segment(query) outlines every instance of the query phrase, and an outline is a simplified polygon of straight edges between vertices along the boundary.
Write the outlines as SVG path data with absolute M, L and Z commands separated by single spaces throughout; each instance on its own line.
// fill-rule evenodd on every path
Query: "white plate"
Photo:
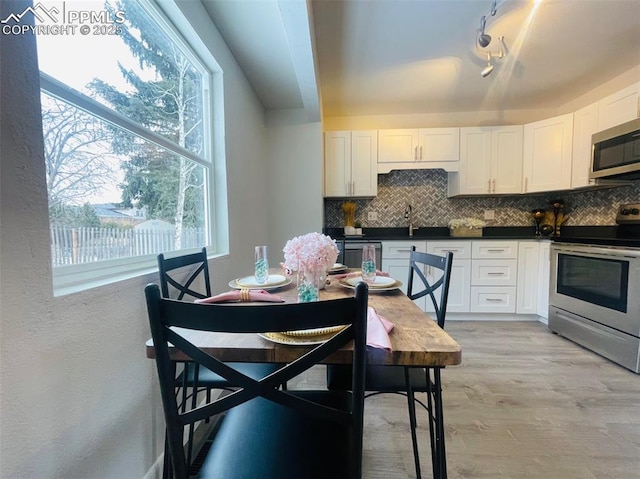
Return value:
M 369 287 L 369 293 L 373 293 L 393 291 L 398 289 L 402 286 L 402 282 L 396 280 L 388 286 L 382 287 Z M 353 278 L 343 279 L 339 281 L 339 284 L 344 287 L 351 289 L 355 289 L 356 284 L 361 281 L 361 277 L 357 277 Z M 356 280 L 351 284 L 350 280 Z
M 335 263 L 333 267 L 329 270 L 329 273 L 334 273 L 342 271 L 343 271 L 348 268 L 347 267 L 346 265 L 339 263 Z
M 370 287 L 381 288 L 387 288 L 395 284 L 397 280 L 391 277 L 385 276 L 375 276 L 373 283 L 369 283 Z M 358 282 L 362 281 L 361 275 L 354 277 L 350 277 L 345 279 L 346 282 L 352 286 L 356 286 Z
M 229 282 L 229 286 L 234 289 L 243 289 L 270 290 L 286 286 L 292 282 L 291 278 L 286 277 L 282 275 L 270 275 L 264 284 L 256 284 L 254 276 L 250 276 L 235 279 Z

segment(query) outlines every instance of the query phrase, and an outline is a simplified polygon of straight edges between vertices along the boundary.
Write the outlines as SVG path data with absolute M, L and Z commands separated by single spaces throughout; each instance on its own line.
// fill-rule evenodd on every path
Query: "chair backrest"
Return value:
M 453 252 L 448 252 L 445 257 L 427 253 L 416 251 L 415 246 L 412 246 L 410 256 L 410 267 L 407 288 L 407 296 L 413 300 L 426 296 L 430 298 L 433 304 L 438 325 L 444 329 L 450 281 L 453 256 Z M 421 289 L 414 293 L 414 276 L 420 279 Z M 425 276 L 424 270 L 425 265 L 427 268 L 428 274 Z M 426 277 L 435 278 L 430 280 Z M 437 290 L 441 288 L 439 292 Z
M 211 290 L 206 248 L 203 247 L 200 252 L 184 255 L 166 258 L 164 254 L 159 254 L 157 258 L 158 263 L 160 284 L 162 295 L 165 299 L 171 297 L 170 290 L 170 286 L 177 291 L 177 296 L 175 299 L 182 300 L 186 295 L 196 299 L 202 299 L 211 296 Z M 193 289 L 197 285 L 204 288 L 204 291 Z M 191 266 L 192 270 L 183 269 Z
M 200 304 L 163 298 L 157 285 L 151 284 L 145 288 L 145 292 L 165 417 L 172 462 L 177 477 L 187 477 L 187 469 L 183 446 L 183 434 L 185 426 L 228 410 L 257 397 L 262 397 L 303 414 L 348 425 L 352 431 L 351 458 L 362 458 L 362 445 L 368 289 L 365 283 L 359 283 L 354 297 L 307 303 L 275 304 Z M 201 331 L 232 333 L 260 333 L 340 326 L 346 327 L 326 341 L 310 349 L 295 360 L 282 366 L 275 372 L 259 380 L 255 380 L 230 367 L 194 343 Z M 310 368 L 353 341 L 354 345 L 352 351 L 346 350 L 353 365 L 352 393 L 348 410 L 338 410 L 296 396 L 292 391 L 280 390 L 279 386 Z M 215 398 L 193 410 L 184 412 L 178 406 L 174 388 L 175 360 L 181 360 L 187 356 L 199 365 L 213 371 L 239 387 L 227 396 Z

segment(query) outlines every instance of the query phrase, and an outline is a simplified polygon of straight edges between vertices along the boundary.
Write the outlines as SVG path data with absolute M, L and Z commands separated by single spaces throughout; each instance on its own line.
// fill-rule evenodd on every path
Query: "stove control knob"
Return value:
M 640 209 L 636 208 L 632 208 L 630 211 L 631 216 L 632 215 L 636 215 L 640 214 Z
M 620 211 L 621 216 L 622 215 L 627 215 L 631 214 L 631 211 L 633 211 L 627 208 L 625 208 Z

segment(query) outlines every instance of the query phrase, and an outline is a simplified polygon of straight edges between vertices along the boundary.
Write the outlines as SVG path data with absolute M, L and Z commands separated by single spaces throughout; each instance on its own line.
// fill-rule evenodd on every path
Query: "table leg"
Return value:
M 442 479 L 447 479 L 446 452 L 445 443 L 444 422 L 442 398 L 441 375 L 441 368 L 434 368 L 434 384 L 435 388 L 434 395 L 436 438 L 436 451 L 438 467 L 438 476 L 433 475 Z

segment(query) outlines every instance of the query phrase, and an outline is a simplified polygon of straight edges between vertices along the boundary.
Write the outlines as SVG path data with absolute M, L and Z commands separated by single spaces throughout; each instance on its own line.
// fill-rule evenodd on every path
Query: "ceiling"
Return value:
M 267 110 L 304 108 L 315 121 L 322 117 L 516 110 L 556 108 L 640 64 L 640 0 L 498 0 L 496 16 L 490 16 L 491 0 L 201 0 Z M 487 15 L 485 32 L 492 36 L 491 44 L 482 50 L 476 43 L 482 15 Z M 487 66 L 487 52 L 492 54 L 493 72 L 484 79 L 479 73 Z M 499 36 L 504 36 L 504 58 L 498 58 Z

